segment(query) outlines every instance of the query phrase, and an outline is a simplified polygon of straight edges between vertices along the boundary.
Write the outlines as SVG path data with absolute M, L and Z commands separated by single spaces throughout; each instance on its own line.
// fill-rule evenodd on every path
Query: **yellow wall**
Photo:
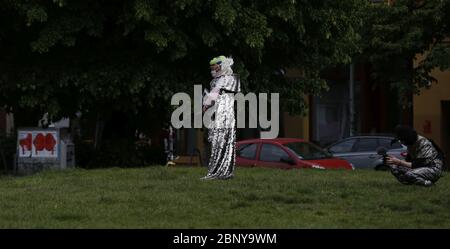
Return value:
M 445 71 L 435 70 L 431 73 L 438 81 L 438 83 L 433 83 L 430 89 L 421 89 L 420 95 L 414 95 L 413 100 L 414 126 L 418 133 L 422 134 L 433 139 L 438 145 L 442 146 L 441 135 L 441 100 L 450 100 L 450 70 Z M 431 133 L 426 133 L 425 126 L 427 121 L 431 123 Z
M 291 138 L 299 138 L 304 139 L 309 141 L 309 112 L 305 116 L 295 115 L 291 115 L 290 116 L 288 112 L 284 112 L 280 115 L 280 119 L 284 117 L 284 136 Z M 289 78 L 298 78 L 303 76 L 303 70 L 290 68 L 286 70 L 286 76 Z M 310 105 L 308 96 L 304 97 L 307 106 L 310 108 L 309 103 Z M 282 98 L 282 96 L 279 97 Z
M 284 120 L 284 135 L 285 137 L 294 138 L 300 138 L 309 141 L 309 117 L 308 115 L 303 117 L 298 115 L 292 116 L 288 114 L 290 113 L 285 112 L 284 114 L 283 112 Z

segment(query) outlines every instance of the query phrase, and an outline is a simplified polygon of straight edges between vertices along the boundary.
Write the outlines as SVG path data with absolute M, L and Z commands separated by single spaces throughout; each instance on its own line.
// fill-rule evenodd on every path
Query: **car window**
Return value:
M 260 155 L 260 159 L 261 161 L 276 162 L 280 162 L 280 159 L 283 157 L 288 157 L 288 154 L 282 149 L 278 146 L 271 144 L 264 143 L 262 146 L 261 152 Z
M 379 139 L 379 146 L 384 147 L 388 149 L 398 149 L 402 148 L 401 144 L 397 141 L 391 145 L 391 143 L 392 139 L 388 139 L 382 138 L 383 139 Z
M 288 143 L 284 144 L 284 147 L 287 148 L 295 154 L 301 159 L 308 160 L 321 159 L 333 157 L 330 154 L 322 150 L 321 148 L 309 143 L 303 142 L 290 142 L 292 143 Z
M 255 159 L 256 155 L 256 151 L 257 145 L 256 143 L 247 143 L 249 144 L 244 144 L 240 146 L 238 156 L 247 159 Z
M 344 153 L 351 152 L 354 144 L 356 140 L 354 139 L 351 139 L 344 141 L 335 145 L 329 148 L 330 152 L 335 153 Z
M 361 152 L 376 151 L 378 146 L 377 139 L 375 138 L 360 138 L 356 150 L 357 152 Z

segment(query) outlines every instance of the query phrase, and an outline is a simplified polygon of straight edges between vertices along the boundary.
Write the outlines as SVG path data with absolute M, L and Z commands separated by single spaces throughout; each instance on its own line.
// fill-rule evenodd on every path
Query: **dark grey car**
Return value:
M 388 155 L 392 155 L 400 159 L 405 159 L 407 152 L 407 147 L 397 142 L 390 144 L 394 137 L 387 136 L 377 136 L 371 135 L 369 136 L 355 136 L 343 139 L 327 147 L 327 150 L 334 156 L 347 160 L 357 169 L 369 169 L 384 170 L 388 168 L 384 165 L 383 166 L 382 156 L 377 154 L 377 149 L 381 147 L 386 148 Z

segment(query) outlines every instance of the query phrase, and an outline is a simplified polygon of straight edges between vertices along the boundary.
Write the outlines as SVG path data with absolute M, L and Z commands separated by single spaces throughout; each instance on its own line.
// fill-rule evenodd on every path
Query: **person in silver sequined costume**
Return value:
M 210 61 L 211 71 L 213 79 L 210 84 L 210 92 L 206 91 L 203 100 L 203 111 L 205 112 L 210 109 L 214 111 L 212 122 L 208 128 L 208 141 L 210 144 L 210 156 L 208 162 L 208 171 L 206 176 L 201 179 L 205 180 L 210 179 L 231 179 L 234 175 L 235 162 L 236 132 L 236 127 L 234 107 L 234 93 L 240 92 L 240 84 L 238 76 L 234 74 L 231 68 L 234 62 L 232 58 L 223 56 L 219 56 Z
M 444 161 L 443 154 L 441 150 L 429 140 L 422 136 L 418 135 L 416 131 L 413 128 L 405 126 L 398 126 L 396 129 L 397 138 L 408 147 L 408 155 L 406 161 L 401 160 L 394 157 L 387 157 L 387 164 L 391 166 L 391 172 L 402 184 L 413 184 L 425 186 L 431 186 L 441 177 Z

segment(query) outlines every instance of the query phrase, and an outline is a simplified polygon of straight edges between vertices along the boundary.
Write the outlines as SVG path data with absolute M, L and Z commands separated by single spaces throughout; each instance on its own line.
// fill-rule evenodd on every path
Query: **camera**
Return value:
M 386 161 L 387 157 L 387 149 L 383 147 L 379 147 L 377 150 L 377 154 L 383 156 L 383 165 L 387 165 Z

